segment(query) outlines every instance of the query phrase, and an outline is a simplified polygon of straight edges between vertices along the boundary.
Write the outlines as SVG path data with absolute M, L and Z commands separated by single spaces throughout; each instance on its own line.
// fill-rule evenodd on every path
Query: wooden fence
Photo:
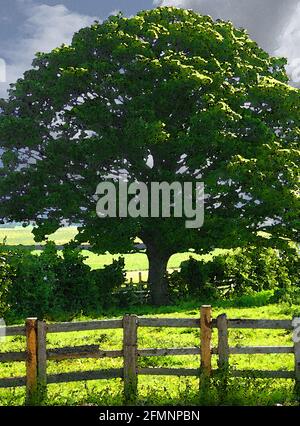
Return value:
M 295 342 L 290 346 L 277 346 L 229 347 L 228 340 L 228 329 L 284 329 L 294 331 L 294 336 L 299 331 L 294 329 L 293 324 L 299 324 L 299 318 L 295 321 L 289 320 L 237 319 L 227 319 L 226 314 L 219 315 L 216 319 L 212 319 L 212 313 L 211 306 L 206 305 L 201 307 L 199 319 L 181 318 L 158 318 L 138 317 L 134 315 L 126 315 L 121 319 L 58 323 L 48 324 L 35 318 L 28 318 L 24 326 L 10 326 L 6 328 L 6 336 L 26 335 L 26 349 L 22 352 L 10 352 L 0 353 L 0 362 L 11 362 L 22 361 L 26 362 L 26 377 L 0 378 L 0 388 L 26 386 L 26 401 L 27 405 L 41 404 L 46 396 L 47 384 L 116 378 L 122 378 L 124 382 L 124 395 L 126 403 L 134 403 L 137 395 L 138 375 L 195 376 L 200 378 L 200 383 L 205 383 L 212 375 L 226 371 L 231 375 L 237 377 L 270 378 L 279 378 L 294 379 L 298 390 L 300 386 L 300 342 Z M 46 344 L 46 333 L 54 333 L 123 328 L 123 350 L 101 350 L 98 345 L 93 345 L 47 349 Z M 199 346 L 195 347 L 167 348 L 154 348 L 138 349 L 138 327 L 161 327 L 200 328 L 200 337 Z M 294 353 L 295 365 L 294 371 L 276 370 L 229 370 L 229 355 L 234 354 L 274 354 L 277 353 Z M 123 357 L 123 368 L 118 368 L 54 374 L 47 374 L 47 360 L 60 360 L 86 358 L 118 358 Z M 180 368 L 139 368 L 138 363 L 139 357 L 160 356 L 167 355 L 200 355 L 199 368 L 192 369 Z M 212 347 L 212 330 L 217 328 L 218 336 L 218 342 L 217 347 Z M 213 371 L 211 360 L 213 355 L 218 355 L 218 368 Z

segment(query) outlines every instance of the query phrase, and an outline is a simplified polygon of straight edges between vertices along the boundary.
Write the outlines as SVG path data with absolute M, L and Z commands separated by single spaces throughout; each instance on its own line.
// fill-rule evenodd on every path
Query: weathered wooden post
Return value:
M 202 305 L 201 308 L 200 325 L 201 329 L 200 333 L 201 339 L 200 345 L 201 351 L 201 370 L 206 376 L 210 376 L 211 372 L 211 339 L 212 335 L 211 318 L 211 305 Z
M 46 340 L 47 326 L 45 321 L 37 321 L 37 342 L 38 340 L 37 349 L 37 365 L 38 385 L 37 383 L 38 389 L 38 400 L 39 404 L 43 404 L 46 398 L 47 394 L 47 361 L 46 344 Z
M 217 317 L 218 341 L 218 370 L 220 377 L 220 387 L 219 385 L 220 397 L 223 399 L 226 393 L 228 381 L 229 357 L 228 330 L 227 315 L 226 314 L 222 314 Z
M 137 396 L 137 386 L 138 382 L 137 375 L 137 317 L 136 315 L 125 315 L 123 318 L 123 345 L 124 367 L 124 396 L 126 404 L 134 404 Z
M 228 329 L 227 318 L 226 314 L 222 314 L 217 317 L 218 340 L 218 367 L 225 372 L 228 370 L 229 362 L 229 356 L 228 333 Z
M 209 380 L 211 375 L 211 348 L 212 326 L 211 324 L 212 320 L 211 305 L 202 305 L 200 311 L 200 353 L 201 357 L 200 374 L 200 389 L 204 390 L 207 385 L 209 384 Z
M 26 405 L 36 405 L 38 401 L 37 400 L 37 318 L 27 318 L 25 323 L 26 345 Z
M 294 348 L 295 370 L 295 392 L 298 398 L 300 399 L 300 317 L 296 318 L 293 318 L 292 324 L 293 326 L 293 336 Z

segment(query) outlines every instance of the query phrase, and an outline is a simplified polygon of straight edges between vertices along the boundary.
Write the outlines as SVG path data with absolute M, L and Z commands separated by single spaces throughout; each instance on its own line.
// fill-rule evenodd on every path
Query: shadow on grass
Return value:
M 105 316 L 119 316 L 125 314 L 149 315 L 152 314 L 167 314 L 185 312 L 189 310 L 198 312 L 201 305 L 211 305 L 216 308 L 243 307 L 259 307 L 274 303 L 272 299 L 273 297 L 273 292 L 268 290 L 269 291 L 263 291 L 253 295 L 245 295 L 228 299 L 189 299 L 176 304 L 172 304 L 165 306 L 158 307 L 150 305 L 134 306 L 126 308 L 113 308 L 109 309 L 105 312 Z
M 191 299 L 182 301 L 181 302 L 158 307 L 148 304 L 138 305 L 134 305 L 126 307 L 111 307 L 97 311 L 83 312 L 79 313 L 59 312 L 55 312 L 45 316 L 45 320 L 58 322 L 62 321 L 83 320 L 105 318 L 121 317 L 126 314 L 135 314 L 139 316 L 148 315 L 159 315 L 185 312 L 190 311 L 189 315 L 194 315 L 199 312 L 200 305 L 211 305 L 215 308 L 226 308 L 259 307 L 274 303 L 272 291 L 267 290 L 251 295 L 245 295 L 228 299 Z M 12 313 L 9 313 L 6 321 L 8 325 L 24 323 L 25 318 L 16 316 Z

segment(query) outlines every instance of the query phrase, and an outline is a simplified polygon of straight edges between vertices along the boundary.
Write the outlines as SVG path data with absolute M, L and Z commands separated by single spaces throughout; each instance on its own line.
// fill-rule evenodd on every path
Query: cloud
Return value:
M 114 11 L 113 9 L 109 15 L 117 15 L 122 11 L 119 9 L 114 9 Z
M 6 82 L 6 65 L 5 61 L 1 58 L 0 59 L 0 83 Z
M 295 11 L 291 18 L 289 23 L 281 35 L 279 39 L 280 47 L 274 53 L 279 56 L 283 56 L 288 58 L 288 63 L 287 70 L 290 76 L 292 81 L 300 88 L 300 24 L 300 1 Z
M 287 69 L 292 80 L 296 82 L 300 80 L 300 1 L 298 0 L 223 0 L 154 0 L 154 6 L 176 6 L 194 10 L 200 13 L 210 15 L 214 18 L 220 18 L 226 20 L 230 20 L 238 27 L 242 27 L 248 30 L 251 37 L 258 42 L 258 44 L 271 54 L 288 57 L 289 65 Z
M 81 15 L 71 11 L 63 5 L 59 4 L 54 6 L 43 4 L 37 5 L 30 1 L 19 1 L 19 4 L 25 17 L 25 21 L 21 29 L 21 36 L 9 44 L 5 46 L 5 51 L 0 56 L 5 56 L 7 66 L 6 67 L 7 84 L 0 84 L 0 97 L 5 96 L 9 83 L 14 82 L 21 77 L 25 70 L 29 69 L 35 54 L 37 51 L 46 52 L 64 43 L 69 44 L 73 34 L 81 28 L 89 25 L 97 18 L 85 15 Z

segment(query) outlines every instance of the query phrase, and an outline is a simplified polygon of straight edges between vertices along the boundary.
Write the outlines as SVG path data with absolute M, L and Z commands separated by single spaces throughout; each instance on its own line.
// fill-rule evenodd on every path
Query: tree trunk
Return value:
M 157 306 L 166 305 L 169 303 L 168 286 L 166 277 L 167 269 L 167 265 L 170 255 L 168 255 L 152 249 L 152 250 L 147 248 L 147 253 L 149 264 L 149 273 L 148 282 L 150 287 L 151 303 Z

